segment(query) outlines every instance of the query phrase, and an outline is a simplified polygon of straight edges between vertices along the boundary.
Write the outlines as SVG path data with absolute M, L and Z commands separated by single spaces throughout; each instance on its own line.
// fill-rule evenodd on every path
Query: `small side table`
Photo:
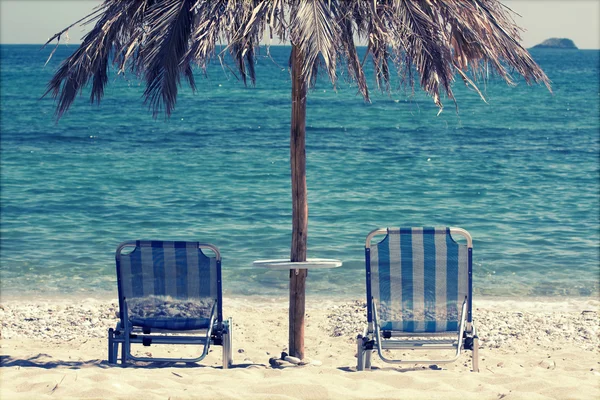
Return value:
M 342 260 L 332 259 L 313 258 L 303 262 L 292 262 L 287 259 L 259 260 L 253 262 L 253 266 L 279 270 L 285 270 L 314 269 L 319 269 L 336 268 L 342 266 Z

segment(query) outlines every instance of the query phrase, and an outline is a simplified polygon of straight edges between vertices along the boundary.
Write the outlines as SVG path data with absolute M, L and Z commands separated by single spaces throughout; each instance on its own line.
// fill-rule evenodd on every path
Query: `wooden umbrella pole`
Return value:
M 302 69 L 303 57 L 297 46 L 292 45 L 291 67 L 292 73 L 292 107 L 290 145 L 290 154 L 293 210 L 291 255 L 289 261 L 296 262 L 306 261 L 308 216 L 308 210 L 306 176 L 305 134 L 306 120 L 306 85 L 302 76 Z M 304 327 L 305 305 L 305 284 L 307 273 L 307 269 L 291 270 L 290 271 L 289 329 L 289 354 L 299 358 L 304 358 Z

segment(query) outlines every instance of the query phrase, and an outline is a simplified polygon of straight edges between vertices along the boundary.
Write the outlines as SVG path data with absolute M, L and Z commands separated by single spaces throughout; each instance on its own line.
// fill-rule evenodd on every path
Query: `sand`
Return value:
M 199 364 L 130 364 L 126 367 L 108 365 L 106 330 L 115 325 L 116 301 L 87 299 L 52 301 L 3 300 L 0 307 L 2 324 L 0 382 L 0 399 L 182 399 L 191 398 L 214 399 L 519 399 L 600 399 L 600 358 L 599 301 L 587 299 L 484 299 L 476 301 L 474 315 L 481 339 L 480 373 L 471 372 L 471 354 L 467 351 L 453 364 L 396 366 L 384 363 L 374 354 L 372 371 L 356 372 L 355 337 L 364 327 L 364 303 L 360 301 L 334 301 L 308 297 L 305 344 L 307 358 L 320 361 L 322 365 L 271 367 L 268 359 L 279 356 L 287 348 L 287 299 L 225 298 L 224 314 L 234 320 L 234 367 L 228 370 L 221 369 L 221 346 L 213 346 L 209 355 Z M 142 352 L 158 352 L 157 346 L 141 348 Z M 194 349 L 179 348 L 185 356 Z

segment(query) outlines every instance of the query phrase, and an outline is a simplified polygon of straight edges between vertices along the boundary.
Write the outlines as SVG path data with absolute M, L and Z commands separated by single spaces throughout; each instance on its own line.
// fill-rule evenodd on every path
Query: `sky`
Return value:
M 580 49 L 600 49 L 600 0 L 500 0 L 507 6 L 520 15 L 514 17 L 517 24 L 526 30 L 522 35 L 522 43 L 526 48 L 531 47 L 550 37 L 571 38 Z M 43 43 L 54 34 L 91 12 L 95 6 L 102 2 L 98 0 L 0 0 L 0 44 L 38 44 Z M 71 29 L 69 34 L 70 43 L 79 43 L 82 35 L 88 29 L 77 26 Z

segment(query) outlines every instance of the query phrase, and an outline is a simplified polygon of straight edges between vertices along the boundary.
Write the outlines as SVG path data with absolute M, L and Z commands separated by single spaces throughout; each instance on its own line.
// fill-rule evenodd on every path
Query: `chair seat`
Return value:
M 391 321 L 381 322 L 380 329 L 384 331 L 388 330 L 393 331 L 399 331 L 416 334 L 420 333 L 453 332 L 458 331 L 459 321 L 455 320 L 420 321 L 410 320 L 405 320 L 401 321 Z
M 186 330 L 200 330 L 209 328 L 210 320 L 209 318 L 174 318 L 134 318 L 130 319 L 131 324 L 138 327 L 150 329 L 173 330 L 181 331 Z
M 458 341 L 455 339 L 451 339 L 445 340 L 441 339 L 437 340 L 405 340 L 383 339 L 381 343 L 382 349 L 411 349 L 420 348 L 441 349 L 445 349 L 456 348 L 458 345 Z

